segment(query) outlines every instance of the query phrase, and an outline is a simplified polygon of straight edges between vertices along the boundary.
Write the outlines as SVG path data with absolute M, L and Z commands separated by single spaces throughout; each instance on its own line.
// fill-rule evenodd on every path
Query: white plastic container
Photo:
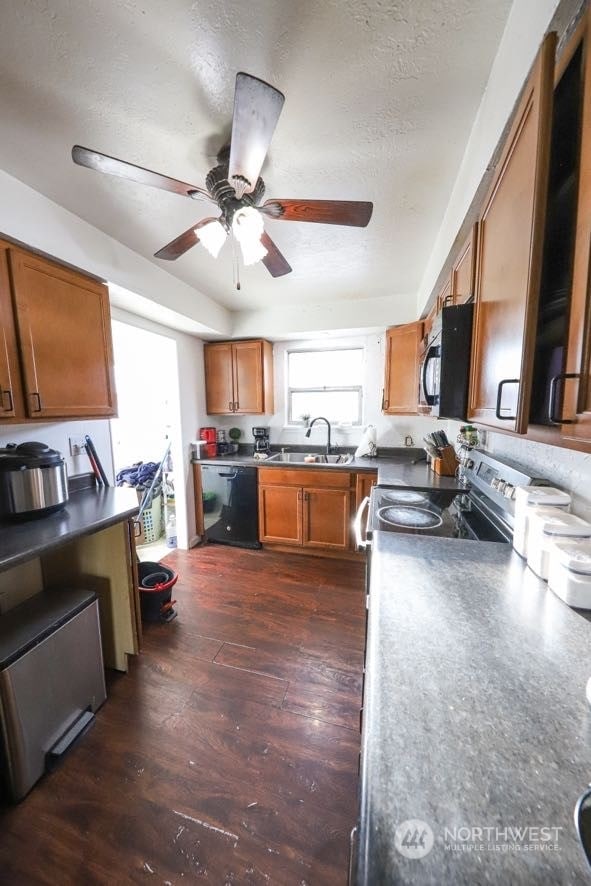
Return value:
M 544 580 L 548 580 L 549 549 L 552 542 L 578 538 L 591 538 L 591 524 L 576 516 L 554 507 L 545 508 L 541 507 L 530 511 L 527 550 L 528 550 L 527 561 L 528 565 L 537 576 Z
M 517 486 L 515 492 L 515 521 L 513 541 L 513 547 L 521 557 L 527 558 L 529 518 L 532 509 L 538 507 L 555 507 L 568 511 L 571 504 L 571 495 L 557 488 L 548 486 Z
M 206 455 L 206 445 L 207 441 L 203 440 L 196 440 L 190 442 L 191 452 L 191 457 L 193 461 L 200 460 L 204 459 Z
M 571 607 L 586 609 L 591 609 L 591 540 L 570 540 L 568 541 L 555 541 L 550 545 L 549 556 L 548 583 L 553 592 Z

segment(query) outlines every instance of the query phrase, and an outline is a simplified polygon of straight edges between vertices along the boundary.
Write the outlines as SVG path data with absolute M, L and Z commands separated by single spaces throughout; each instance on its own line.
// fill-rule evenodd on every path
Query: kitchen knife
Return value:
M 436 446 L 426 437 L 423 438 L 425 444 L 425 448 L 428 454 L 433 458 L 439 457 L 439 452 Z

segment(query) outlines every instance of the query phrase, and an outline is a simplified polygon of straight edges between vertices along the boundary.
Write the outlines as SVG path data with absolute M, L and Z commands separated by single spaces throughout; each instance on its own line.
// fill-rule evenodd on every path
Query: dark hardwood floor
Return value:
M 263 884 L 273 886 L 341 886 L 347 879 L 349 833 L 357 814 L 358 733 L 364 629 L 363 565 L 359 563 L 245 550 L 213 545 L 187 552 L 176 551 L 164 560 L 181 575 L 175 590 L 178 618 L 170 624 L 145 627 L 143 654 L 132 660 L 129 674 L 109 676 L 109 696 L 91 730 L 55 772 L 45 777 L 19 806 L 2 809 L 0 816 L 0 883 L 10 886 L 85 884 Z

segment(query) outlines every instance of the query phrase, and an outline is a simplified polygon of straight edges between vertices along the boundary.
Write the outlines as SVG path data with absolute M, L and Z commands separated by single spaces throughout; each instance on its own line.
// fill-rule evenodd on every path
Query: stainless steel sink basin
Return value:
M 335 454 L 327 455 L 316 453 L 286 452 L 279 452 L 269 457 L 267 461 L 296 464 L 321 464 L 326 466 L 331 465 L 347 465 L 353 461 L 353 456 L 350 454 Z

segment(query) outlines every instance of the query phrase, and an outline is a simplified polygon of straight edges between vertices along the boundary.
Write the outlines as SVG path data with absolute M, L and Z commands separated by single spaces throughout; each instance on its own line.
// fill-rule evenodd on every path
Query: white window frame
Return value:
M 363 364 L 365 360 L 365 347 L 361 345 L 351 345 L 347 346 L 324 348 L 293 348 L 286 351 L 285 365 L 286 387 L 286 427 L 302 427 L 301 419 L 292 417 L 292 393 L 339 392 L 358 392 L 358 413 L 356 421 L 351 422 L 351 427 L 357 427 L 363 425 L 363 401 L 364 397 L 363 382 L 359 385 L 303 387 L 294 387 L 290 385 L 289 366 L 290 353 L 324 353 L 340 351 L 361 351 Z M 311 420 L 316 416 L 310 416 Z

